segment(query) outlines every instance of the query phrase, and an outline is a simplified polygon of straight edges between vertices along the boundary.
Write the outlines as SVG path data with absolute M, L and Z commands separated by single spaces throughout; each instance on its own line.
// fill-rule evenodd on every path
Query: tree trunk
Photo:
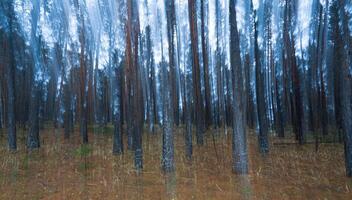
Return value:
M 27 148 L 30 149 L 35 149 L 40 147 L 39 132 L 39 109 L 40 105 L 39 103 L 39 99 L 41 95 L 39 86 L 37 85 L 33 85 L 32 87 L 30 103 L 30 127 L 27 140 Z
M 263 71 L 261 63 L 259 46 L 258 45 L 258 37 L 257 22 L 255 22 L 254 28 L 255 42 L 254 40 L 255 46 L 254 44 L 255 51 L 254 49 L 256 68 L 256 86 L 258 118 L 259 132 L 258 139 L 260 152 L 264 154 L 268 153 L 269 149 L 268 132 L 268 123 L 266 114 L 267 114 L 266 104 L 264 90 L 265 86 L 264 85 L 264 78 Z M 254 19 L 256 15 L 257 14 L 254 14 Z
M 346 10 L 346 4 L 352 5 L 348 1 L 342 0 L 339 8 L 341 17 L 341 24 L 342 28 L 341 28 L 343 35 L 343 48 L 339 50 L 343 52 L 343 63 L 340 70 L 341 70 L 343 80 L 343 84 L 340 85 L 342 94 L 342 109 L 343 123 L 344 139 L 344 143 L 345 161 L 346 173 L 348 177 L 352 177 L 352 78 L 351 74 L 352 64 L 352 38 L 350 34 L 350 30 L 348 24 L 351 18 L 348 14 Z M 338 29 L 334 31 L 339 31 Z
M 204 141 L 203 134 L 204 136 L 204 114 L 202 97 L 201 92 L 200 68 L 199 62 L 198 47 L 198 37 L 197 20 L 197 16 L 196 1 L 194 0 L 188 0 L 189 21 L 190 27 L 191 46 L 192 58 L 192 70 L 193 78 L 194 94 L 193 92 L 194 97 L 195 111 L 196 124 L 197 130 L 196 129 L 197 143 L 199 145 L 203 145 Z
M 173 132 L 172 105 L 171 85 L 169 80 L 168 82 L 168 74 L 169 76 L 166 66 L 162 66 L 162 72 L 163 76 L 162 80 L 163 86 L 162 92 L 163 106 L 163 130 L 162 145 L 163 143 L 162 150 L 162 163 L 161 163 L 163 171 L 167 173 L 174 171 L 174 136 Z
M 128 134 L 132 134 L 132 147 L 135 152 L 135 167 L 138 171 L 143 168 L 142 134 L 143 122 L 142 116 L 143 110 L 143 101 L 141 93 L 141 85 L 139 69 L 138 62 L 139 26 L 139 22 L 137 2 L 134 0 L 127 2 L 127 10 L 126 33 L 126 82 L 127 102 L 128 102 L 126 107 L 128 108 L 127 113 L 130 113 L 126 119 L 131 132 Z
M 9 149 L 13 151 L 17 149 L 16 125 L 15 110 L 15 72 L 16 66 L 14 58 L 15 54 L 14 53 L 14 43 L 13 39 L 15 14 L 13 6 L 11 1 L 7 1 L 6 7 L 8 12 L 6 13 L 9 23 L 9 33 L 8 38 L 4 37 L 3 40 L 3 47 L 5 50 L 4 54 L 8 56 L 8 61 L 6 67 L 6 82 L 7 88 L 6 86 L 7 92 L 7 124 L 6 129 L 7 127 L 8 141 Z
M 114 102 L 113 106 L 114 116 L 114 128 L 113 147 L 113 154 L 119 154 L 123 153 L 123 137 L 122 133 L 121 106 L 121 86 L 122 80 L 121 82 L 122 74 L 122 67 L 120 66 L 116 71 L 116 86 L 114 90 Z
M 248 174 L 248 155 L 247 151 L 246 130 L 245 110 L 244 87 L 243 76 L 242 78 L 243 70 L 240 54 L 239 36 L 237 28 L 236 11 L 236 0 L 230 0 L 229 10 L 230 28 L 230 50 L 231 48 L 230 60 L 232 75 L 233 83 L 232 81 L 233 91 L 233 100 L 232 104 L 233 110 L 233 135 L 232 142 L 233 168 L 233 172 L 240 174 Z
M 201 0 L 200 11 L 201 9 L 201 33 L 202 53 L 203 62 L 204 78 L 205 98 L 205 121 L 207 128 L 211 125 L 212 121 L 211 120 L 211 91 L 209 77 L 209 71 L 208 50 L 208 38 L 206 26 L 206 20 L 208 9 L 208 7 L 207 0 Z

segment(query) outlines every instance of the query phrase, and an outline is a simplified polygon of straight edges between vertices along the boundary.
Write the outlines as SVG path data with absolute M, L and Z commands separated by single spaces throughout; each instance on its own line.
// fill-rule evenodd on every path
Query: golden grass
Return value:
M 87 150 L 80 145 L 79 132 L 66 142 L 63 138 L 63 130 L 46 129 L 42 133 L 42 148 L 28 153 L 24 147 L 24 141 L 20 141 L 19 150 L 15 153 L 8 152 L 5 137 L 0 140 L 0 199 L 166 199 L 352 199 L 352 180 L 345 177 L 343 154 L 343 146 L 339 144 L 322 144 L 316 154 L 313 143 L 302 146 L 294 145 L 271 145 L 270 153 L 264 157 L 258 153 L 256 137 L 251 132 L 248 137 L 250 174 L 246 176 L 238 176 L 231 173 L 231 131 L 226 136 L 220 129 L 216 137 L 217 158 L 214 149 L 211 132 L 207 133 L 204 147 L 194 146 L 193 161 L 188 161 L 185 156 L 184 150 L 183 129 L 178 129 L 175 133 L 175 147 L 176 173 L 167 175 L 163 174 L 160 169 L 161 145 L 161 134 L 152 135 L 144 134 L 143 139 L 144 167 L 143 172 L 138 176 L 133 167 L 133 153 L 129 151 L 120 156 L 112 156 L 112 134 L 90 133 L 90 143 Z M 281 141 L 276 138 L 270 138 L 271 144 Z

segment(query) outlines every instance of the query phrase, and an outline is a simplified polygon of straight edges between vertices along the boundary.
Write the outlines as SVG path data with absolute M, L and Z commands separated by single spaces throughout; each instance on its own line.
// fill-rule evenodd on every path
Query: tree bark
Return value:
M 245 108 L 243 73 L 243 69 L 241 61 L 240 53 L 239 36 L 237 27 L 236 10 L 236 0 L 230 0 L 229 10 L 230 28 L 230 50 L 231 48 L 230 61 L 232 74 L 233 98 L 232 104 L 233 110 L 233 135 L 232 142 L 233 168 L 233 172 L 240 174 L 248 174 L 248 155 L 247 150 L 246 131 Z
M 256 71 L 256 85 L 257 107 L 258 119 L 259 131 L 258 138 L 259 148 L 260 152 L 264 154 L 269 152 L 268 130 L 267 111 L 264 90 L 265 86 L 264 85 L 264 78 L 263 71 L 261 63 L 260 52 L 258 44 L 258 37 L 257 22 L 255 22 L 254 29 L 255 40 L 254 43 L 255 43 L 254 48 Z M 254 14 L 254 19 L 256 15 L 257 14 Z
M 193 92 L 194 97 L 195 113 L 196 122 L 196 126 L 197 130 L 196 129 L 197 143 L 199 145 L 203 145 L 204 141 L 203 134 L 204 136 L 204 113 L 202 97 L 201 92 L 200 67 L 199 63 L 198 44 L 198 37 L 197 20 L 197 16 L 196 1 L 194 0 L 188 0 L 189 21 L 190 27 L 191 46 L 192 58 L 192 70 L 193 78 L 194 94 Z

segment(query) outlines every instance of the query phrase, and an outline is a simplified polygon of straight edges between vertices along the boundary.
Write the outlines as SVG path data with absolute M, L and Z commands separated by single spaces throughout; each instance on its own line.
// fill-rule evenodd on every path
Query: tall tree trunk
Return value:
M 258 36 L 257 23 L 255 20 L 254 27 L 254 34 L 255 42 L 254 40 L 255 46 L 254 44 L 255 51 L 254 49 L 256 68 L 256 86 L 258 118 L 259 132 L 258 136 L 259 148 L 261 153 L 268 153 L 269 149 L 268 134 L 268 128 L 267 113 L 265 97 L 264 90 L 265 86 L 264 85 L 264 75 L 261 63 L 260 52 L 258 44 Z M 254 19 L 256 15 L 256 12 L 254 12 Z
M 185 140 L 185 145 L 186 157 L 190 160 L 192 157 L 193 151 L 192 140 L 193 142 L 192 135 L 192 122 L 191 111 L 190 86 L 188 85 L 191 85 L 187 83 L 187 79 L 186 77 L 185 84 L 185 107 L 185 121 L 186 125 Z
M 4 47 L 5 49 L 8 48 L 9 54 L 9 63 L 7 64 L 6 71 L 7 96 L 7 125 L 8 141 L 9 149 L 12 150 L 16 150 L 17 148 L 16 126 L 15 115 L 15 82 L 14 84 L 15 69 L 16 67 L 14 61 L 14 51 L 12 41 L 12 37 L 10 34 L 9 39 L 9 41 L 6 41 Z M 9 45 L 9 47 L 6 46 Z
M 176 15 L 175 8 L 175 1 L 173 0 L 165 0 L 165 7 L 167 19 L 167 32 L 169 47 L 168 45 L 169 55 L 170 76 L 171 84 L 171 88 L 172 92 L 171 93 L 172 97 L 173 113 L 175 122 L 178 126 L 179 120 L 179 89 L 177 86 L 176 78 L 177 72 L 176 57 L 175 38 L 176 18 L 175 13 Z
M 114 128 L 113 147 L 113 153 L 115 154 L 119 154 L 123 153 L 123 143 L 122 126 L 121 113 L 122 115 L 121 108 L 121 86 L 122 80 L 121 82 L 122 76 L 122 66 L 120 66 L 116 71 L 116 86 L 114 90 L 114 100 L 113 104 L 114 118 Z
M 162 161 L 161 165 L 164 172 L 170 172 L 174 171 L 174 144 L 173 123 L 172 112 L 171 85 L 170 81 L 168 81 L 169 74 L 166 66 L 162 66 L 162 73 L 163 77 L 162 79 L 163 87 L 162 91 L 163 113 L 163 132 L 162 145 L 163 143 L 162 150 Z
M 189 21 L 190 27 L 191 46 L 192 56 L 192 70 L 193 78 L 194 94 L 193 92 L 194 97 L 195 111 L 196 125 L 197 131 L 196 129 L 197 143 L 199 145 L 203 145 L 204 141 L 203 134 L 204 136 L 204 113 L 201 89 L 200 68 L 198 50 L 198 38 L 197 17 L 197 13 L 196 0 L 188 0 Z
M 5 1 L 2 5 L 7 17 L 9 25 L 9 32 L 7 38 L 5 35 L 2 39 L 4 52 L 8 59 L 6 63 L 5 69 L 6 74 L 5 76 L 6 82 L 7 88 L 6 86 L 7 92 L 7 123 L 6 125 L 8 137 L 8 145 L 10 150 L 15 151 L 17 148 L 16 126 L 15 109 L 15 73 L 16 67 L 14 49 L 14 43 L 13 39 L 15 19 L 14 7 L 11 1 Z
M 143 101 L 141 93 L 141 85 L 139 69 L 138 63 L 139 25 L 138 9 L 136 0 L 132 0 L 127 2 L 127 10 L 126 33 L 126 87 L 128 102 L 126 107 L 130 110 L 126 112 L 130 113 L 127 119 L 126 119 L 129 124 L 130 130 L 132 134 L 133 142 L 132 146 L 135 152 L 135 166 L 138 171 L 143 168 L 142 136 L 143 118 L 142 120 L 143 106 Z
M 341 19 L 341 29 L 343 41 L 342 47 L 344 47 L 339 50 L 343 53 L 343 62 L 340 70 L 341 70 L 343 80 L 343 84 L 340 85 L 342 94 L 342 103 L 341 101 L 342 107 L 343 124 L 344 138 L 344 143 L 345 161 L 346 173 L 348 177 L 352 177 L 352 77 L 351 73 L 352 65 L 352 38 L 349 27 L 349 22 L 352 18 L 351 14 L 348 14 L 346 10 L 347 4 L 350 4 L 347 6 L 352 6 L 351 1 L 341 0 L 339 7 Z M 334 31 L 339 31 L 338 29 Z
M 38 148 L 40 147 L 39 134 L 39 108 L 40 106 L 39 99 L 41 95 L 39 86 L 37 85 L 33 85 L 32 87 L 30 103 L 30 119 L 29 117 L 30 123 L 30 127 L 27 140 L 27 145 L 28 149 L 33 149 Z
M 0 82 L 0 137 L 3 136 L 2 130 L 3 128 L 3 114 L 4 112 L 2 100 L 3 98 L 3 93 L 2 89 L 3 91 L 2 84 L 3 86 L 2 81 L 2 76 L 0 76 L 1 77 Z M 0 43 L 2 39 L 1 33 L 0 34 Z M 1 65 L 0 70 L 2 67 Z
M 202 52 L 204 76 L 205 99 L 205 121 L 207 128 L 211 125 L 211 91 L 209 77 L 209 71 L 208 50 L 208 32 L 206 28 L 206 20 L 208 9 L 208 4 L 207 0 L 201 0 L 200 10 L 201 14 L 201 34 Z
M 87 74 L 85 58 L 84 43 L 84 37 L 85 36 L 81 35 L 81 43 L 80 62 L 80 71 L 79 75 L 80 79 L 80 131 L 82 138 L 82 142 L 85 144 L 89 143 L 88 142 L 88 138 L 87 119 L 87 100 L 86 102 L 87 97 L 86 90 Z
M 67 83 L 63 85 L 63 94 L 64 110 L 64 138 L 67 139 L 70 137 L 71 127 L 72 115 L 71 100 L 72 102 L 71 95 L 70 87 L 69 83 Z
M 85 22 L 84 13 L 83 15 L 84 9 L 84 5 L 81 5 L 78 0 L 74 1 L 74 5 L 77 10 L 76 17 L 77 15 L 77 19 L 79 22 L 78 30 L 79 36 L 80 50 L 79 57 L 79 75 L 78 73 L 79 79 L 79 100 L 80 122 L 80 132 L 82 139 L 83 144 L 87 144 L 88 142 L 88 129 L 87 120 L 88 116 L 87 109 L 87 91 L 88 87 L 87 82 L 88 77 L 87 76 L 87 65 L 88 65 L 86 53 L 86 47 Z
M 239 36 L 237 27 L 236 10 L 236 0 L 230 0 L 229 10 L 230 28 L 230 48 L 231 52 L 230 56 L 230 60 L 232 75 L 233 83 L 232 81 L 233 91 L 233 100 L 232 104 L 233 110 L 233 139 L 232 137 L 233 172 L 240 174 L 248 174 L 248 155 L 247 150 L 246 131 L 245 108 L 243 73 L 240 52 Z

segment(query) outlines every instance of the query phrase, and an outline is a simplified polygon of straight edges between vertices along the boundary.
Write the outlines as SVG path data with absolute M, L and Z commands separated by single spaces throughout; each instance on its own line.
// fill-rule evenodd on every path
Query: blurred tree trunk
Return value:
M 15 73 L 16 65 L 15 60 L 13 34 L 14 36 L 15 14 L 14 9 L 12 1 L 2 1 L 0 4 L 1 11 L 5 13 L 9 26 L 8 33 L 3 33 L 1 39 L 4 57 L 5 78 L 6 82 L 6 86 L 7 102 L 6 100 L 7 113 L 6 115 L 7 121 L 6 125 L 8 137 L 8 143 L 9 149 L 13 151 L 17 150 L 16 124 L 15 111 Z
M 80 66 L 79 70 L 80 84 L 80 130 L 82 138 L 82 140 L 84 144 L 88 143 L 88 123 L 87 119 L 88 115 L 87 106 L 87 65 L 85 53 L 85 37 L 83 32 L 84 28 L 81 30 L 80 41 L 81 46 L 80 59 Z M 84 27 L 84 21 L 82 26 Z
M 239 35 L 237 27 L 236 10 L 236 0 L 230 0 L 229 10 L 230 28 L 230 51 L 231 49 L 230 60 L 231 68 L 233 83 L 232 81 L 233 93 L 233 98 L 232 103 L 233 111 L 233 136 L 232 140 L 233 168 L 233 172 L 240 174 L 248 174 L 248 155 L 247 150 L 246 129 L 246 125 L 245 114 L 246 110 L 245 103 L 243 73 L 243 69 L 241 61 L 239 39 Z
M 31 83 L 30 86 L 30 102 L 29 119 L 30 125 L 29 123 L 30 128 L 28 133 L 27 142 L 27 147 L 31 149 L 40 148 L 39 137 L 39 109 L 40 105 L 39 101 L 40 93 L 40 80 L 37 76 L 37 74 L 40 69 L 42 64 L 41 50 L 42 37 L 37 35 L 37 24 L 39 19 L 40 7 L 40 1 L 36 0 L 33 3 L 33 9 L 31 12 L 31 41 L 32 53 L 31 51 L 33 61 L 30 66 Z
M 174 138 L 173 125 L 172 102 L 171 87 L 172 87 L 169 79 L 168 78 L 170 74 L 169 73 L 166 65 L 165 65 L 163 66 L 162 67 L 162 86 L 163 84 L 162 93 L 163 115 L 163 122 L 162 149 L 162 163 L 161 163 L 163 171 L 168 173 L 174 171 Z M 171 69 L 171 64 L 169 64 L 169 65 Z
M 260 152 L 264 154 L 268 153 L 269 149 L 268 132 L 268 127 L 267 110 L 264 91 L 265 86 L 264 85 L 264 75 L 260 56 L 260 52 L 258 44 L 258 32 L 257 27 L 258 25 L 256 20 L 254 23 L 254 48 L 255 60 L 256 70 L 255 68 L 256 74 L 256 87 L 257 105 L 258 121 L 259 129 L 258 140 Z M 256 11 L 254 11 L 254 20 L 256 17 Z
M 209 72 L 208 45 L 208 31 L 207 27 L 208 11 L 208 1 L 206 0 L 201 0 L 200 8 L 201 22 L 201 34 L 202 52 L 203 66 L 204 74 L 203 72 L 204 78 L 205 98 L 205 123 L 208 129 L 212 122 L 211 115 L 211 91 L 209 78 L 210 78 Z
M 341 69 L 342 77 L 343 81 L 341 85 L 340 84 L 342 95 L 342 111 L 343 121 L 344 141 L 345 161 L 346 173 L 348 177 L 352 177 L 352 76 L 351 72 L 352 68 L 352 38 L 349 26 L 349 21 L 351 21 L 352 15 L 346 9 L 347 6 L 352 6 L 351 1 L 341 0 L 339 7 L 341 30 L 343 40 L 341 52 L 342 52 L 343 58 Z
M 40 104 L 39 99 L 41 95 L 40 88 L 39 86 L 33 84 L 31 92 L 30 107 L 30 118 L 29 116 L 30 127 L 27 140 L 27 147 L 30 149 L 40 148 L 39 133 L 39 112 Z M 34 84 L 36 83 L 31 83 Z
M 168 45 L 169 55 L 170 76 L 171 84 L 171 91 L 172 99 L 173 113 L 169 114 L 173 114 L 174 121 L 178 126 L 179 122 L 179 89 L 177 83 L 177 69 L 178 67 L 176 63 L 176 55 L 175 50 L 176 52 L 175 43 L 175 37 L 176 19 L 175 4 L 174 0 L 165 0 L 165 6 L 167 21 L 167 32 L 169 47 Z
M 284 14 L 283 37 L 283 45 L 284 43 L 283 54 L 284 58 L 283 60 L 284 64 L 284 68 L 288 71 L 291 76 L 286 77 L 290 79 L 291 87 L 287 84 L 287 89 L 292 88 L 292 93 L 291 95 L 288 95 L 289 103 L 290 104 L 289 111 L 291 114 L 291 119 L 294 132 L 299 143 L 302 144 L 305 142 L 305 137 L 303 129 L 303 110 L 301 92 L 301 87 L 300 82 L 299 71 L 296 59 L 295 52 L 295 45 L 293 31 L 293 17 L 297 15 L 295 15 L 295 2 L 287 0 L 285 1 Z M 285 91 L 290 94 L 291 92 Z
M 190 25 L 191 48 L 192 56 L 192 68 L 194 93 L 193 92 L 194 98 L 195 111 L 194 113 L 196 120 L 196 125 L 197 131 L 196 129 L 197 143 L 199 145 L 203 145 L 204 141 L 203 134 L 204 136 L 204 113 L 202 97 L 201 90 L 200 67 L 199 61 L 198 46 L 198 39 L 197 16 L 197 12 L 196 1 L 194 0 L 188 0 L 189 23 Z
M 122 125 L 121 114 L 122 116 L 121 107 L 121 93 L 122 86 L 121 88 L 122 78 L 122 74 L 123 68 L 122 70 L 122 64 L 120 64 L 121 66 L 119 66 L 116 70 L 116 86 L 114 90 L 114 102 L 113 106 L 114 116 L 114 128 L 113 147 L 113 153 L 115 154 L 119 154 L 123 153 L 124 149 L 123 148 L 123 140 L 122 129 Z
M 87 120 L 88 116 L 87 109 L 87 88 L 88 90 L 87 81 L 87 77 L 88 79 L 87 72 L 87 66 L 88 64 L 86 54 L 86 45 L 85 24 L 83 6 L 76 0 L 75 5 L 76 10 L 77 8 L 77 14 L 76 12 L 78 22 L 79 22 L 78 28 L 80 48 L 79 59 L 79 94 L 80 128 L 80 132 L 82 139 L 83 144 L 87 144 L 88 142 L 88 129 Z
M 127 93 L 127 103 L 126 107 L 129 114 L 126 119 L 132 132 L 132 136 L 133 142 L 132 146 L 135 153 L 135 166 L 137 170 L 143 169 L 142 138 L 143 116 L 142 117 L 143 109 L 143 100 L 141 92 L 141 85 L 139 69 L 138 62 L 138 55 L 139 24 L 138 9 L 137 2 L 134 0 L 127 2 L 127 10 L 126 33 L 126 71 L 125 69 L 126 77 L 126 85 L 127 85 L 125 89 Z

